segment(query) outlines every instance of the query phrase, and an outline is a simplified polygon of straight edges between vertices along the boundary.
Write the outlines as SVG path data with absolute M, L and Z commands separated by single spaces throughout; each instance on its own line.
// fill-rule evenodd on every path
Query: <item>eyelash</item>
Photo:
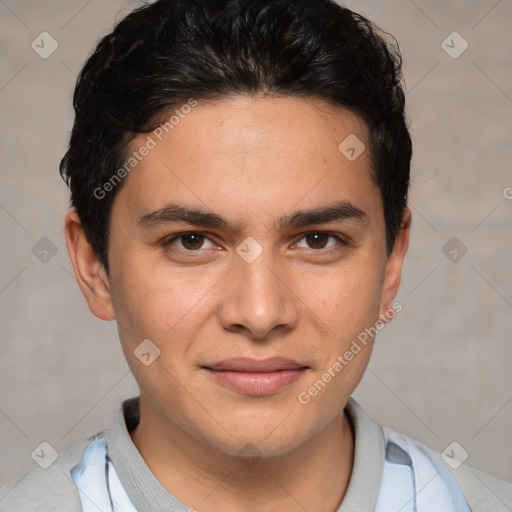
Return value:
M 297 243 L 304 239 L 308 235 L 315 234 L 319 234 L 334 238 L 338 241 L 339 245 L 343 247 L 348 245 L 348 241 L 336 233 L 321 231 L 309 231 L 302 234 L 300 238 L 294 243 Z M 204 237 L 213 242 L 206 233 L 195 231 L 188 231 L 174 234 L 169 238 L 165 240 L 163 244 L 165 247 L 172 246 L 172 243 L 184 236 L 189 235 L 199 235 Z M 311 251 L 324 254 L 329 254 L 337 251 L 341 247 L 334 247 L 336 248 L 318 249 L 309 248 Z M 175 248 L 182 252 L 186 252 L 192 254 L 201 252 L 201 249 L 193 250 L 179 248 Z

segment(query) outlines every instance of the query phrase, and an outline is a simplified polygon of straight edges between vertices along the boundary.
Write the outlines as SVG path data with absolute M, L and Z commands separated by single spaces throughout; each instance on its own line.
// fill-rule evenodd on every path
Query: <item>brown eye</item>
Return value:
M 205 235 L 201 233 L 192 232 L 190 233 L 180 233 L 176 234 L 169 239 L 163 244 L 166 246 L 173 246 L 183 250 L 190 251 L 198 251 L 203 248 L 204 242 L 209 239 Z M 181 244 L 177 244 L 176 242 L 181 242 Z
M 315 249 L 324 249 L 327 244 L 330 236 L 325 233 L 311 233 L 304 236 L 309 246 Z
M 199 234 L 186 234 L 181 237 L 182 241 L 182 245 L 187 249 L 192 250 L 196 250 L 200 249 L 203 244 L 204 240 L 204 236 Z
M 304 249 L 310 249 L 321 254 L 340 250 L 348 244 L 342 235 L 329 232 L 324 232 L 320 231 L 318 232 L 313 232 L 305 233 L 297 244 L 297 247 Z

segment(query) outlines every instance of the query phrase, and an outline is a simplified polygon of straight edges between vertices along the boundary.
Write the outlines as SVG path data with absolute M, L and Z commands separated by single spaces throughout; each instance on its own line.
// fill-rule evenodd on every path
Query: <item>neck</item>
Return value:
M 322 510 L 328 512 L 336 512 L 347 490 L 352 470 L 354 455 L 354 434 L 350 423 L 345 414 L 341 413 L 304 443 L 292 451 L 280 456 L 246 459 L 244 464 L 239 458 L 222 452 L 192 436 L 167 418 L 163 422 L 141 394 L 140 410 L 141 420 L 136 429 L 130 433 L 133 441 L 149 468 L 165 489 L 182 503 L 198 512 L 267 512 L 271 511 L 292 512 L 308 510 Z

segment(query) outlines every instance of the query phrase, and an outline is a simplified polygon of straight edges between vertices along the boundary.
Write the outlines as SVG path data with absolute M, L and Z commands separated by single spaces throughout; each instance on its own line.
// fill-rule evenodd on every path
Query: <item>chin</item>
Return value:
M 245 436 L 241 438 L 232 439 L 229 444 L 215 445 L 218 450 L 227 455 L 243 459 L 250 458 L 252 459 L 276 457 L 288 454 L 301 443 L 296 440 L 285 442 L 269 442 L 264 436 L 256 437 Z
M 233 456 L 242 457 L 270 457 L 284 455 L 292 451 L 306 441 L 311 435 L 303 422 L 299 425 L 285 425 L 286 421 L 282 421 L 287 415 L 275 416 L 274 421 L 267 421 L 259 424 L 253 421 L 249 423 L 245 422 L 238 422 L 235 428 L 229 427 L 225 430 L 218 430 L 206 435 L 208 442 L 222 453 Z

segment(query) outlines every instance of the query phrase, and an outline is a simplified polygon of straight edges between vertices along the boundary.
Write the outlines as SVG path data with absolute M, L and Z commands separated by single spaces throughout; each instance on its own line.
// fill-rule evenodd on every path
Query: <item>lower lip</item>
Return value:
M 306 367 L 299 369 L 290 369 L 268 372 L 250 372 L 219 370 L 215 370 L 207 369 L 208 373 L 220 383 L 245 394 L 259 396 L 271 394 L 279 391 L 291 383 L 297 380 L 306 371 Z

